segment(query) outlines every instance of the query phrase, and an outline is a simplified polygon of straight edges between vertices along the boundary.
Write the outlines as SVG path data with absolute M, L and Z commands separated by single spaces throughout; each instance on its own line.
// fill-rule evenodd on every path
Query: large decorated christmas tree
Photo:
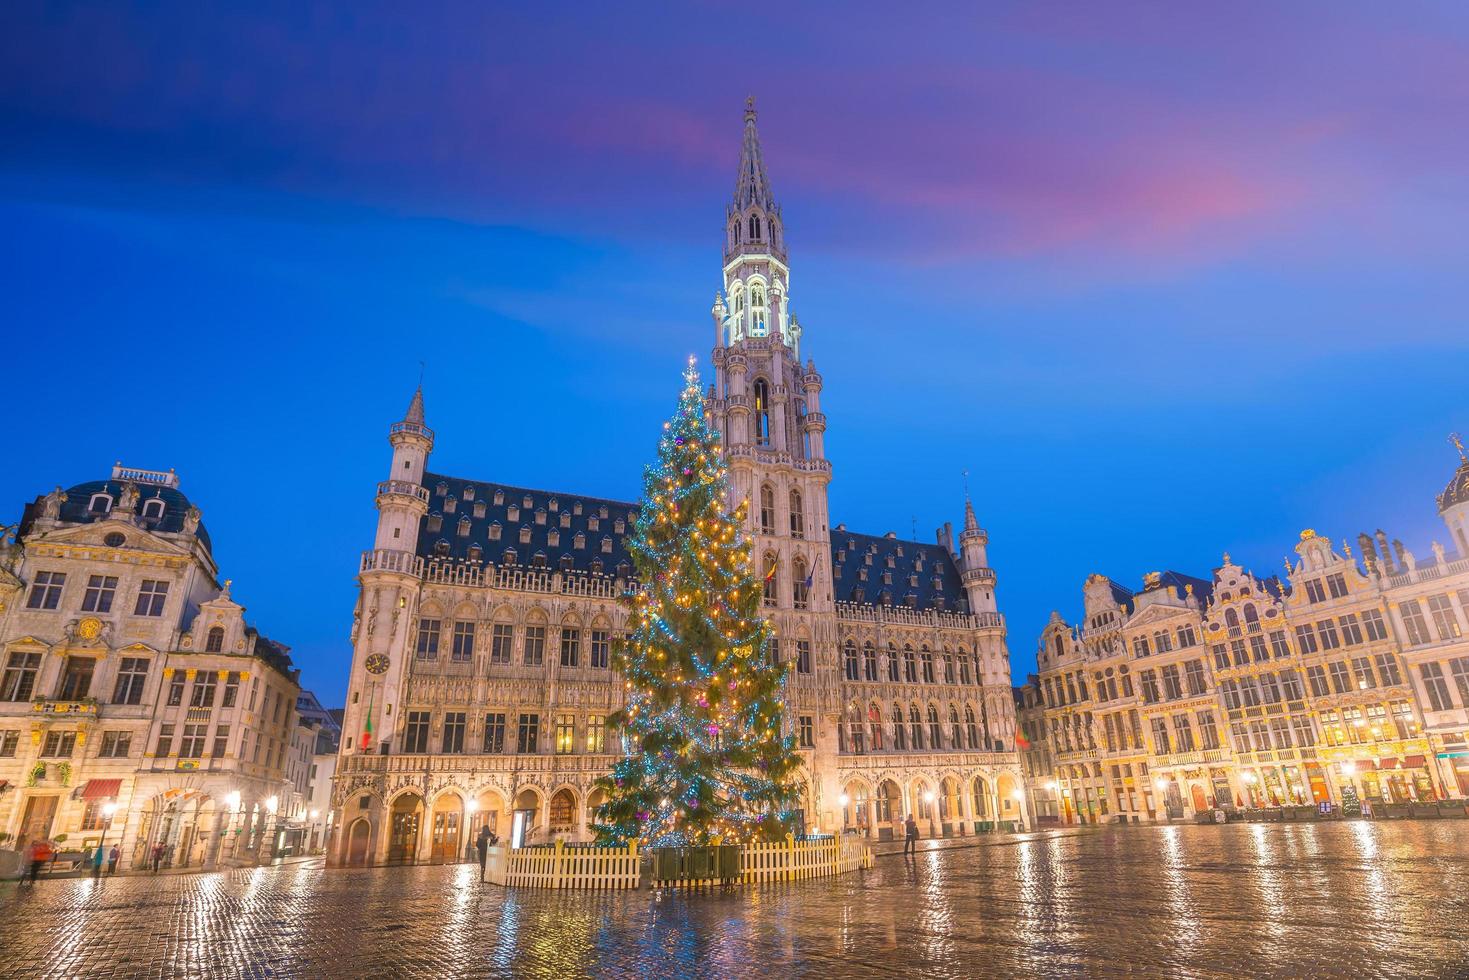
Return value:
M 621 843 L 636 838 L 650 844 L 707 843 L 716 836 L 729 843 L 782 837 L 786 832 L 785 815 L 798 800 L 796 776 L 800 763 L 792 737 L 783 732 L 785 666 L 768 662 L 769 623 L 760 616 L 761 584 L 751 570 L 750 547 L 741 532 L 747 504 L 726 513 L 727 477 L 717 433 L 706 424 L 698 374 L 691 357 L 676 415 L 664 425 L 656 463 L 645 471 L 643 500 L 629 546 L 641 587 L 629 595 L 631 635 L 614 650 L 614 661 L 626 684 L 626 706 L 608 721 L 622 736 L 625 755 L 599 784 L 609 797 L 597 810 L 598 840 Z

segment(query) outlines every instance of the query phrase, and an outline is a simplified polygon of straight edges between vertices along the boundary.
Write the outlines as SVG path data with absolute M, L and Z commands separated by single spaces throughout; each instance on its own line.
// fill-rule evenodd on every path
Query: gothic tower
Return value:
M 761 150 L 752 98 L 745 109 L 739 169 L 724 225 L 722 288 L 713 305 L 715 383 L 710 388 L 705 410 L 723 440 L 730 473 L 731 507 L 746 502 L 755 571 L 765 582 L 767 614 L 776 626 L 780 657 L 808 665 L 792 674 L 791 700 L 800 710 L 830 718 L 833 723 L 819 725 L 814 754 L 835 753 L 835 719 L 840 711 L 827 492 L 832 469 L 824 454 L 825 416 L 819 411 L 822 382 L 813 361 L 801 362 L 801 328 L 789 305 L 789 271 L 782 213 L 772 193 Z M 817 796 L 832 790 L 816 786 Z

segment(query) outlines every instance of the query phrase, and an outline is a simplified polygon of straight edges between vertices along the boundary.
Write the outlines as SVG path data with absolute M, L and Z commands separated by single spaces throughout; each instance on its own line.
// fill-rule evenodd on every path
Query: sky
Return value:
M 1447 433 L 1469 429 L 1469 8 L 1460 3 L 808 3 L 763 12 L 746 4 L 15 3 L 0 12 L 0 296 L 11 451 L 0 475 L 1 524 L 50 487 L 106 477 L 112 463 L 178 470 L 250 621 L 284 643 L 325 703 L 344 700 L 358 554 L 373 543 L 373 487 L 389 474 L 386 436 L 422 374 L 436 470 L 487 481 L 633 500 L 690 352 L 708 364 L 725 203 L 733 191 L 745 97 L 756 97 L 765 159 L 785 220 L 803 348 L 824 375 L 832 519 L 860 531 L 931 539 L 939 524 L 962 521 L 965 479 L 989 541 L 1016 679 L 1033 669 L 1036 638 L 1053 609 L 1076 620 L 1085 576 L 1099 571 L 1135 588 L 1155 568 L 1208 576 L 1222 555 L 1272 575 L 1307 526 L 1338 540 L 1381 527 L 1422 555 L 1444 532 L 1433 501 L 1458 464 Z

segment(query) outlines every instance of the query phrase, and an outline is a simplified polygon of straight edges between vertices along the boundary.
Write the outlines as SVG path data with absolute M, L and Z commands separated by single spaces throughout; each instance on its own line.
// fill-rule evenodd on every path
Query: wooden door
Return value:
M 27 800 L 19 836 L 19 843 L 22 847 L 28 841 L 39 838 L 50 838 L 59 797 L 52 795 L 46 796 L 32 796 Z

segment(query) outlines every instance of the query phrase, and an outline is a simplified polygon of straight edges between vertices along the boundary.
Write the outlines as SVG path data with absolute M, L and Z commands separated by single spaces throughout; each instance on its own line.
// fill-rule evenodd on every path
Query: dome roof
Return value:
M 137 483 L 138 499 L 132 513 L 143 525 L 157 531 L 178 533 L 183 530 L 186 516 L 192 505 L 188 498 L 174 487 L 145 483 Z M 71 523 L 86 523 L 106 518 L 106 513 L 91 511 L 92 498 L 99 493 L 110 496 L 115 507 L 120 497 L 125 481 L 116 479 L 83 482 L 65 490 L 67 499 L 60 509 L 60 521 Z M 162 518 L 144 517 L 145 508 L 153 498 L 163 501 L 164 509 Z M 201 522 L 196 533 L 206 552 L 212 552 L 210 537 Z
M 1442 514 L 1452 507 L 1469 502 L 1469 458 L 1464 458 L 1453 477 L 1437 499 L 1439 512 Z

